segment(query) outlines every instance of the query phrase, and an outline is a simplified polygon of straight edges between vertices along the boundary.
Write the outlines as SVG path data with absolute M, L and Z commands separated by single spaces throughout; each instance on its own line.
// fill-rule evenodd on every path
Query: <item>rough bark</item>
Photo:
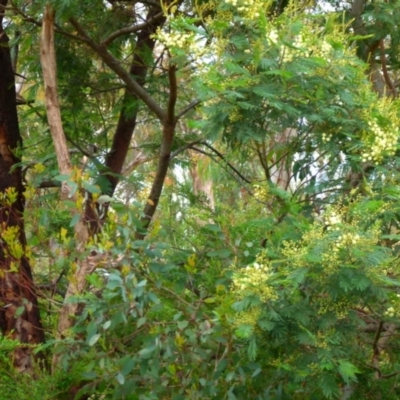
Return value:
M 15 164 L 20 161 L 16 155 L 16 149 L 22 145 L 18 122 L 14 74 L 10 55 L 9 40 L 3 28 L 3 15 L 0 10 L 0 170 L 0 328 L 3 334 L 22 343 L 21 347 L 14 351 L 13 363 L 19 372 L 33 373 L 33 358 L 32 347 L 22 345 L 24 344 L 38 344 L 44 342 L 44 332 L 42 327 L 35 288 L 33 283 L 31 267 L 25 254 L 26 248 L 26 241 L 23 218 L 24 203 L 22 177 L 20 168 L 15 168 Z M 6 235 L 12 229 L 18 229 L 17 240 L 22 248 L 24 254 L 18 258 L 7 242 Z M 14 190 L 17 194 L 16 201 L 9 205 L 6 200 L 6 191 Z M 7 6 L 7 0 L 0 0 L 0 6 Z

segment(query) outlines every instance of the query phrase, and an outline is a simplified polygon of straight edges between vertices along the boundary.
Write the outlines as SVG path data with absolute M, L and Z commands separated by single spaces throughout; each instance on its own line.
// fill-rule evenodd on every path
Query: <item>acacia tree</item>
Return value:
M 154 2 L 57 2 L 13 3 L 12 15 L 35 37 L 42 30 L 42 63 L 45 92 L 38 91 L 36 103 L 25 106 L 21 122 L 29 143 L 36 143 L 36 153 L 23 152 L 28 181 L 26 193 L 33 221 L 56 221 L 53 238 L 61 259 L 54 280 L 65 292 L 58 322 L 56 363 L 87 378 L 85 390 L 121 398 L 176 396 L 180 398 L 231 398 L 285 392 L 305 397 L 343 396 L 362 390 L 353 383 L 359 380 L 382 389 L 382 382 L 396 375 L 397 352 L 390 340 L 396 332 L 397 302 L 396 226 L 398 103 L 382 95 L 394 93 L 397 26 L 381 12 L 396 12 L 395 4 L 365 5 L 357 1 L 347 13 L 349 24 L 328 13 L 281 3 L 269 7 L 261 1 L 173 2 L 159 5 Z M 206 182 L 212 175 L 214 190 L 208 204 L 188 191 L 185 173 L 198 179 L 201 168 L 193 168 L 193 151 L 211 159 L 210 175 L 197 181 Z M 129 148 L 135 130 L 135 143 L 150 161 L 126 181 L 120 174 L 126 158 L 134 156 Z M 42 260 L 50 236 L 30 222 L 29 239 L 43 274 L 52 272 Z M 45 100 L 57 161 L 46 153 L 29 124 L 47 134 L 41 98 Z M 25 95 L 29 98 L 41 76 L 20 39 L 28 80 Z M 128 199 L 129 207 L 120 204 L 117 184 L 121 179 L 145 206 Z M 167 186 L 167 197 L 159 202 L 169 166 L 178 165 L 175 183 Z M 44 192 L 53 179 L 61 183 L 61 201 L 55 203 L 58 191 Z M 177 122 L 191 111 L 190 119 L 184 125 Z M 146 237 L 152 219 L 154 227 Z M 391 362 L 384 356 L 391 351 Z

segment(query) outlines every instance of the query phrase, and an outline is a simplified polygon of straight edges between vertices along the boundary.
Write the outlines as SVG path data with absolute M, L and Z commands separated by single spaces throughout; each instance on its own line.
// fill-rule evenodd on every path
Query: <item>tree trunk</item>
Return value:
M 3 20 L 4 14 L 0 14 L 0 177 L 0 329 L 4 336 L 21 341 L 22 345 L 14 351 L 14 357 L 13 362 L 18 371 L 32 373 L 33 361 L 32 347 L 26 346 L 22 344 L 36 344 L 44 342 L 44 333 L 41 322 L 36 293 L 32 278 L 32 272 L 26 252 L 26 240 L 23 221 L 24 201 L 21 169 L 14 166 L 20 161 L 16 155 L 16 151 L 22 144 L 19 130 L 16 103 L 15 82 L 7 36 L 3 29 Z M 7 0 L 0 0 L 0 6 L 7 6 Z
M 106 158 L 106 168 L 112 174 L 105 174 L 110 184 L 110 192 L 107 194 L 113 194 L 119 180 L 118 175 L 122 174 L 122 169 L 132 138 L 136 123 L 139 106 L 139 100 L 126 89 L 124 94 L 123 105 L 119 118 L 111 149 Z M 154 35 L 160 27 L 164 24 L 165 20 L 164 16 L 154 20 L 154 16 L 160 12 L 160 8 L 154 8 L 148 13 L 146 21 L 154 21 L 138 33 L 135 52 L 129 72 L 139 85 L 144 85 L 148 69 L 153 60 L 153 51 L 155 43 Z M 136 106 L 130 107 L 132 102 L 136 100 Z
M 140 101 L 126 88 L 123 98 L 122 107 L 110 151 L 106 156 L 104 177 L 106 178 L 109 184 L 106 194 L 113 195 L 119 181 L 119 177 L 123 172 L 123 166 L 125 162 L 132 139 L 136 125 Z M 137 34 L 136 46 L 129 72 L 140 86 L 144 86 L 148 69 L 153 61 L 153 51 L 155 44 L 155 40 L 153 36 L 157 31 L 164 24 L 166 19 L 163 15 L 157 17 L 161 10 L 160 7 L 152 7 L 147 15 L 146 22 L 149 24 Z M 92 202 L 87 202 L 85 213 L 86 213 L 86 221 L 89 223 L 91 234 L 98 233 L 106 217 L 108 209 L 107 204 L 102 211 L 100 220 L 98 216 L 100 214 L 94 210 Z M 132 107 L 132 101 L 137 103 Z

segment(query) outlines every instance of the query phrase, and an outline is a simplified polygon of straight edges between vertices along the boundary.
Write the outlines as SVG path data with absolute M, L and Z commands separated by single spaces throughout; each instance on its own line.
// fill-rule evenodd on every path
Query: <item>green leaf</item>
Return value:
M 360 372 L 358 368 L 347 360 L 339 360 L 339 365 L 338 370 L 343 379 L 346 383 L 350 383 L 351 381 L 356 382 L 357 380 L 356 374 Z
M 329 399 L 336 397 L 340 394 L 340 391 L 337 383 L 332 375 L 325 374 L 321 374 L 320 380 L 319 384 L 322 390 L 322 393 Z
M 111 202 L 113 199 L 113 198 L 107 195 L 102 195 L 96 200 L 98 204 L 103 205 L 103 204 Z
M 254 360 L 256 358 L 258 350 L 257 342 L 256 337 L 254 334 L 250 339 L 247 351 L 248 356 L 250 360 Z
M 76 214 L 75 214 L 71 220 L 69 225 L 70 227 L 74 227 L 79 221 L 81 217 L 82 216 L 78 213 Z
M 88 342 L 89 347 L 90 346 L 94 346 L 92 345 L 96 344 L 99 339 L 101 335 L 100 334 L 96 334 L 92 336 L 91 336 Z
M 204 302 L 208 304 L 211 304 L 216 302 L 216 299 L 213 297 L 209 297 L 205 299 Z
M 189 322 L 185 320 L 181 320 L 183 321 L 179 321 L 177 325 L 180 330 L 181 328 L 181 330 L 186 328 L 189 324 Z
M 128 355 L 129 356 L 124 357 L 120 362 L 121 368 L 121 373 L 125 376 L 127 376 L 134 368 L 136 364 L 136 363 L 135 359 Z
M 65 182 L 69 180 L 70 178 L 70 176 L 68 175 L 58 175 L 54 177 L 54 179 L 61 182 Z
M 227 381 L 225 382 L 230 382 L 235 376 L 235 372 L 233 371 L 229 372 L 226 376 L 225 380 Z
M 123 374 L 122 373 L 118 373 L 116 377 L 117 380 L 120 385 L 124 385 L 125 381 L 125 378 Z
M 87 182 L 83 182 L 82 187 L 90 193 L 101 193 L 101 192 L 100 188 L 94 185 L 90 184 Z
M 138 356 L 139 354 L 139 357 L 146 359 L 150 357 L 154 352 L 156 348 L 156 346 L 155 345 L 151 345 L 139 351 Z
M 103 325 L 103 329 L 105 330 L 109 329 L 109 328 L 111 325 L 111 321 L 110 320 L 106 321 Z
M 207 253 L 207 256 L 212 257 L 220 258 L 222 259 L 230 257 L 232 254 L 231 250 L 227 249 L 221 249 L 219 250 L 211 251 Z
M 25 309 L 25 307 L 24 306 L 20 306 L 16 308 L 14 315 L 15 318 L 16 316 L 16 318 L 20 316 L 24 313 Z
M 214 232 L 222 232 L 220 226 L 213 224 L 207 224 L 203 227 L 206 229 Z

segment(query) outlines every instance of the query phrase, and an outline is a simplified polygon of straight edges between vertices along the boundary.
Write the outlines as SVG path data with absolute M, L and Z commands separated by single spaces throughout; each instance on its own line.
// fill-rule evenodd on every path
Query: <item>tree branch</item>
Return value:
M 396 88 L 391 79 L 388 73 L 386 59 L 384 43 L 383 39 L 379 40 L 380 54 L 382 69 L 386 84 L 392 91 L 392 93 L 393 97 L 397 97 L 397 92 Z
M 194 145 L 203 143 L 203 140 L 197 140 L 192 142 L 191 142 L 181 147 L 174 151 L 171 155 L 171 160 L 177 156 L 179 154 L 186 150 L 191 149 Z
M 199 100 L 194 100 L 181 110 L 177 115 L 177 119 L 179 119 L 185 115 L 188 112 L 192 109 L 194 108 L 202 102 Z
M 61 182 L 57 181 L 43 181 L 37 186 L 35 187 L 38 189 L 53 188 L 57 188 L 61 187 Z
M 225 161 L 226 164 L 245 182 L 250 184 L 251 182 L 248 178 L 244 177 L 235 167 L 228 162 L 226 160 L 223 154 L 221 153 L 212 146 L 206 142 L 202 142 L 202 144 L 209 148 L 211 150 L 220 158 Z
M 101 44 L 101 45 L 106 47 L 114 40 L 119 37 L 123 35 L 134 33 L 139 31 L 142 30 L 158 20 L 163 18 L 164 16 L 163 12 L 161 11 L 149 19 L 147 21 L 140 24 L 135 25 L 122 28 L 114 32 L 107 37 Z
M 144 209 L 144 217 L 141 218 L 142 225 L 144 229 L 147 229 L 157 208 L 158 203 L 161 195 L 167 172 L 170 164 L 172 146 L 176 127 L 175 108 L 177 97 L 176 65 L 170 65 L 168 73 L 170 86 L 170 90 L 166 115 L 162 121 L 163 127 L 162 140 L 160 148 L 160 152 L 158 165 L 155 177 L 154 178 L 151 190 Z M 136 239 L 143 239 L 147 234 L 143 232 L 137 232 L 135 236 Z
M 126 85 L 129 91 L 143 101 L 152 112 L 162 121 L 167 117 L 166 111 L 162 109 L 152 96 L 130 75 L 128 71 L 123 68 L 118 60 L 114 58 L 104 45 L 96 43 L 95 41 L 91 39 L 75 18 L 71 17 L 70 20 L 71 23 L 79 34 L 81 36 L 85 39 L 85 41 L 104 62 L 109 68 L 115 72 L 118 76 Z
M 15 6 L 12 1 L 13 6 L 12 10 L 22 17 L 24 21 L 29 22 L 39 27 L 42 27 L 43 23 L 42 21 L 39 21 L 29 16 L 16 6 Z M 75 35 L 72 34 L 62 29 L 58 24 L 54 23 L 54 28 L 55 32 L 56 32 L 72 39 L 82 42 L 86 42 L 86 39 L 82 37 Z
M 205 155 L 215 162 L 216 164 L 221 165 L 222 169 L 223 167 L 227 173 L 242 187 L 252 196 L 254 195 L 252 191 L 245 186 L 242 181 L 240 181 L 238 177 L 227 169 L 226 166 L 220 164 L 220 162 L 211 154 L 205 151 L 194 146 L 193 146 L 189 148 L 204 155 Z M 229 164 L 226 165 L 230 166 Z
M 175 124 L 175 107 L 177 99 L 177 90 L 176 69 L 176 65 L 170 65 L 168 72 L 169 84 L 169 97 L 167 109 L 167 122 L 171 124 Z

